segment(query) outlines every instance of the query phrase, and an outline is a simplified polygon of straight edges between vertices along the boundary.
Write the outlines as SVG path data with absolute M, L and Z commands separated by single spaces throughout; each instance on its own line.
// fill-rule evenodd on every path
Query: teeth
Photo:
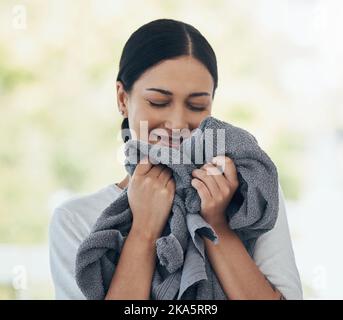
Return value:
M 181 136 L 176 137 L 170 136 L 155 135 L 157 136 L 157 142 L 160 143 L 167 144 L 175 146 L 179 146 L 183 140 L 183 137 Z
M 170 140 L 168 141 L 162 140 L 161 139 L 158 143 L 168 146 L 178 147 L 180 144 L 181 143 L 175 143 L 174 141 L 174 143 Z
M 180 140 L 180 138 L 173 138 L 165 136 L 161 137 L 160 136 L 160 140 L 166 141 L 170 140 L 168 141 L 179 142 Z

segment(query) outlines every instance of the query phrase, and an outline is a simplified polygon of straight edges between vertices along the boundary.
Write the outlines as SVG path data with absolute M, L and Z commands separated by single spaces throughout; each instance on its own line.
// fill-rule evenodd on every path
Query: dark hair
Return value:
M 213 98 L 218 84 L 217 63 L 215 54 L 212 48 L 203 35 L 194 27 L 186 23 L 171 19 L 157 19 L 142 26 L 133 33 L 127 41 L 124 47 L 121 55 L 117 80 L 122 82 L 125 91 L 130 93 L 134 83 L 147 69 L 164 60 L 173 58 L 184 55 L 192 56 L 202 62 L 213 77 L 214 85 L 212 96 Z M 121 126 L 122 137 L 125 143 L 130 138 L 128 118 L 124 118 Z

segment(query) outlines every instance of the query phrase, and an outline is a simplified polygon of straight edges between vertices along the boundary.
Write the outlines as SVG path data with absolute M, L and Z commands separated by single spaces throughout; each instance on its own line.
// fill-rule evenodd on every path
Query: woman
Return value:
M 134 133 L 136 138 L 147 140 L 151 143 L 166 143 L 177 148 L 177 142 L 170 139 L 175 130 L 187 129 L 189 133 L 198 127 L 201 121 L 211 113 L 214 96 L 218 81 L 216 57 L 210 45 L 198 30 L 186 23 L 169 19 L 158 19 L 142 26 L 131 35 L 124 47 L 120 62 L 120 68 L 116 83 L 118 108 L 124 119 L 122 125 L 122 135 L 125 143 Z M 50 261 L 57 299 L 85 299 L 74 279 L 75 257 L 79 244 L 86 238 L 99 215 L 127 185 L 129 202 L 133 217 L 132 227 L 124 244 L 106 299 L 149 299 L 152 279 L 156 261 L 155 241 L 160 237 L 169 216 L 175 191 L 175 183 L 168 167 L 144 161 L 138 164 L 131 178 L 128 174 L 120 183 L 112 184 L 92 194 L 68 200 L 55 209 L 50 226 Z M 289 232 L 282 191 L 279 187 L 280 207 L 277 221 L 273 229 L 258 238 L 252 260 L 241 241 L 225 222 L 224 213 L 238 186 L 237 173 L 233 161 L 227 157 L 216 157 L 213 162 L 193 171 L 192 185 L 198 192 L 201 202 L 201 215 L 214 229 L 220 239 L 218 246 L 204 237 L 206 253 L 228 299 L 302 299 L 302 289 L 299 275 L 296 265 Z M 152 133 L 158 129 L 167 137 L 159 141 Z M 207 170 L 219 172 L 218 166 L 225 164 L 225 172 L 218 174 L 208 174 Z M 141 126 L 145 120 L 148 135 L 141 134 Z M 149 198 L 145 195 L 149 189 Z

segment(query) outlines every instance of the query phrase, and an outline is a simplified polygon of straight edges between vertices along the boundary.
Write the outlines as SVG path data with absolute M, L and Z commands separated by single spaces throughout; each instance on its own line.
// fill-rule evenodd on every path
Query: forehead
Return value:
M 146 88 L 151 87 L 156 87 L 170 91 L 175 95 L 187 95 L 192 92 L 206 91 L 212 94 L 214 83 L 211 75 L 205 66 L 198 60 L 192 57 L 182 57 L 177 57 L 179 58 L 165 60 L 147 70 L 141 76 L 134 84 L 134 91 L 141 93 L 149 93 L 149 91 L 145 91 Z M 155 94 L 151 90 L 149 94 Z

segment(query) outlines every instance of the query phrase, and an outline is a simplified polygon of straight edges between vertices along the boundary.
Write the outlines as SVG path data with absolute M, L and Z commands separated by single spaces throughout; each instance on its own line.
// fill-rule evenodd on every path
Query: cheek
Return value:
M 133 111 L 130 115 L 130 129 L 135 131 L 136 136 L 141 139 L 145 141 L 150 138 L 149 136 L 151 131 L 155 128 L 160 127 L 160 118 L 157 112 L 154 112 L 148 108 L 141 106 L 137 106 L 139 107 Z

